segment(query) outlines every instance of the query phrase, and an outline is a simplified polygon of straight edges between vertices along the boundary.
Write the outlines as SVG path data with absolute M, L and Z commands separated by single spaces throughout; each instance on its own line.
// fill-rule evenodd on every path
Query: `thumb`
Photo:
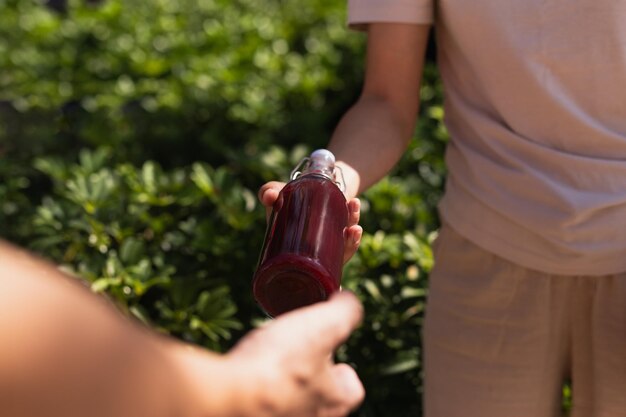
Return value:
M 333 367 L 331 372 L 336 385 L 338 386 L 338 391 L 341 395 L 343 399 L 342 403 L 352 409 L 358 405 L 364 399 L 365 393 L 364 388 L 355 371 L 353 368 L 346 364 L 338 364 Z
M 346 291 L 342 291 L 332 295 L 328 301 L 318 303 L 292 311 L 281 316 L 274 322 L 272 328 L 273 332 L 290 334 L 295 346 L 305 345 L 321 356 L 325 356 L 329 354 L 348 338 L 351 333 L 361 322 L 363 315 L 363 307 L 354 294 Z
M 332 381 L 327 381 L 327 392 L 331 395 L 321 411 L 321 417 L 344 417 L 352 410 L 356 408 L 363 400 L 365 396 L 365 391 L 355 371 L 351 367 L 346 364 L 339 364 L 333 366 L 330 370 L 329 375 Z

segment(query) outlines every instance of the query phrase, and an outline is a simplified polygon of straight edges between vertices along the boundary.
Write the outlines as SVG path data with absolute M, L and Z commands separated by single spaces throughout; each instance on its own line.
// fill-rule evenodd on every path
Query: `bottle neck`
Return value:
M 317 164 L 311 163 L 302 173 L 302 175 L 306 175 L 315 174 L 323 176 L 334 182 L 335 180 L 334 167 L 329 166 L 325 166 L 321 164 Z
M 333 182 L 339 187 L 341 191 L 345 191 L 345 181 L 341 169 L 335 166 L 335 156 L 329 151 L 324 149 L 320 149 L 313 152 L 310 157 L 304 158 L 292 172 L 291 179 L 294 180 L 300 176 L 309 175 L 319 175 Z

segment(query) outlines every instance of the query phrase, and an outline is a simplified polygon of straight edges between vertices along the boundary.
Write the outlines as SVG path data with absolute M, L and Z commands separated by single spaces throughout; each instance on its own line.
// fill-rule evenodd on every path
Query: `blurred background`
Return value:
M 0 0 L 0 235 L 54 261 L 92 287 L 114 299 L 125 312 L 157 330 L 217 351 L 225 351 L 264 318 L 251 296 L 251 280 L 266 229 L 264 211 L 255 197 L 259 186 L 268 180 L 287 179 L 291 169 L 313 149 L 324 147 L 343 112 L 357 99 L 363 75 L 364 35 L 346 29 L 346 0 Z M 364 237 L 359 252 L 345 267 L 343 285 L 357 294 L 367 307 L 365 323 L 336 355 L 356 368 L 367 388 L 367 399 L 354 417 L 420 416 L 421 386 L 421 328 L 428 273 L 433 263 L 430 245 L 439 226 L 435 210 L 445 175 L 442 154 L 448 136 L 442 123 L 441 88 L 432 59 L 432 45 L 421 94 L 422 114 L 409 150 L 393 173 L 362 196 Z

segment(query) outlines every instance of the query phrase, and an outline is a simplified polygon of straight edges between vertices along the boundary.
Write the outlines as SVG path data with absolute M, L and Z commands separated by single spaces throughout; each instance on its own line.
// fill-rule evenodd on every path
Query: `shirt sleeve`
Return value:
M 368 23 L 378 22 L 397 23 L 430 24 L 434 22 L 434 0 L 348 0 L 348 26 L 353 29 L 362 30 L 366 28 Z

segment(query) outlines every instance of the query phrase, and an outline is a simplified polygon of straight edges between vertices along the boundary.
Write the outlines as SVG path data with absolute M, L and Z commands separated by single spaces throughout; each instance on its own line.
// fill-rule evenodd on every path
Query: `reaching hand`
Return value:
M 221 355 L 160 335 L 126 319 L 109 304 L 52 266 L 0 241 L 0 328 L 12 336 L 0 346 L 0 415 L 66 417 L 92 416 L 111 417 L 123 415 L 165 417 L 174 416 L 239 417 L 343 417 L 363 400 L 364 390 L 355 372 L 349 366 L 332 364 L 332 353 L 351 333 L 362 319 L 362 308 L 355 296 L 349 293 L 336 294 L 326 301 L 288 313 L 247 335 L 227 354 Z M 68 339 L 68 329 L 81 336 Z
M 349 216 L 348 217 L 348 222 L 344 231 L 344 263 L 348 261 L 356 252 L 360 243 L 363 229 L 358 224 L 360 216 L 360 201 L 356 198 L 351 198 L 347 204 Z M 281 190 L 285 186 L 284 182 L 271 181 L 263 185 L 260 189 L 258 195 L 259 199 L 266 209 L 268 219 L 275 201 L 276 201 Z
M 232 368 L 244 369 L 249 383 L 255 386 L 247 392 L 254 392 L 251 403 L 254 417 L 341 417 L 346 415 L 363 400 L 364 390 L 354 370 L 346 364 L 332 364 L 332 353 L 350 334 L 362 319 L 362 307 L 353 294 L 344 292 L 333 295 L 329 301 L 320 303 L 285 314 L 268 325 L 250 333 L 226 355 L 226 361 L 231 363 Z

